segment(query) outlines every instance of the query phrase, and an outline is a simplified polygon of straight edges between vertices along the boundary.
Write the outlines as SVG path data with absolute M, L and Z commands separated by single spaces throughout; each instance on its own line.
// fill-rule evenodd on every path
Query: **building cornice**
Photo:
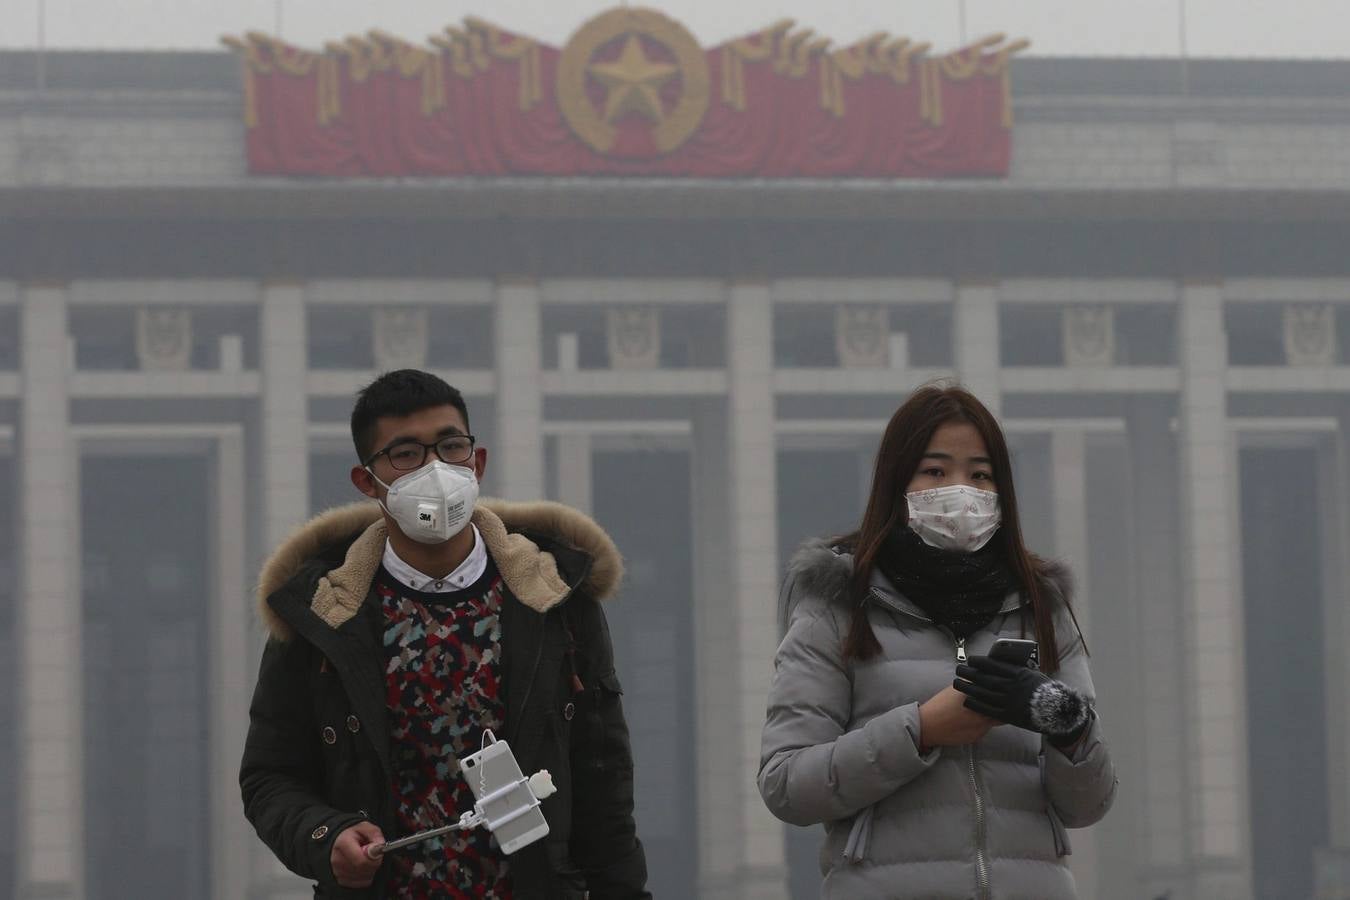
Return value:
M 1014 96 L 1015 120 L 1018 124 L 1048 122 L 1153 122 L 1196 121 L 1285 124 L 1350 122 L 1350 100 L 1343 97 L 1304 97 L 1124 96 L 1104 94 L 1027 94 Z M 8 90 L 0 89 L 0 116 L 52 115 L 107 118 L 151 116 L 177 118 L 226 118 L 242 122 L 242 96 L 238 90 Z
M 509 219 L 551 221 L 640 219 L 658 221 L 879 221 L 902 222 L 1095 221 L 1323 223 L 1350 221 L 1350 187 L 1339 190 L 1169 187 L 1114 189 L 1015 186 L 1002 182 L 822 181 L 711 181 L 695 180 L 494 178 L 472 179 L 290 181 L 279 179 L 248 179 L 213 187 L 163 185 L 149 188 L 32 187 L 0 188 L 0 220 L 162 221 L 179 219 L 228 220 L 471 221 Z

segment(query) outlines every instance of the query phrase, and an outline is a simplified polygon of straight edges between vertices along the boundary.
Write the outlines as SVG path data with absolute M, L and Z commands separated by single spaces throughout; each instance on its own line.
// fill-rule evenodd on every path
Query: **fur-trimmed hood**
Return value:
M 813 597 L 828 603 L 850 608 L 848 600 L 849 583 L 853 573 L 853 557 L 822 539 L 810 539 L 802 544 L 790 560 L 786 574 L 788 582 L 796 582 L 797 589 L 791 592 L 793 598 Z M 1051 601 L 1053 609 L 1067 609 L 1072 599 L 1073 593 L 1072 575 L 1068 567 L 1058 561 L 1040 558 L 1038 562 L 1041 575 L 1040 587 L 1042 595 Z M 920 610 L 896 592 L 878 571 L 872 574 L 872 586 L 896 606 L 913 608 L 905 610 L 919 617 L 924 617 Z M 784 606 L 780 610 L 780 627 L 785 628 L 792 611 L 786 604 L 787 596 L 785 591 Z M 1023 604 L 1020 596 L 1013 596 L 1000 612 L 1009 612 Z
M 576 588 L 600 601 L 614 595 L 623 577 L 623 559 L 609 535 L 587 515 L 555 502 L 512 502 L 480 498 L 471 519 L 512 593 L 523 603 L 541 613 L 561 602 Z M 307 567 L 328 563 L 319 579 L 309 607 L 333 628 L 348 620 L 364 602 L 383 555 L 387 533 L 379 505 L 369 500 L 329 509 L 295 530 L 273 553 L 261 569 L 257 591 L 257 605 L 260 618 L 273 639 L 289 640 L 293 630 L 270 605 L 269 598 Z M 553 554 L 541 549 L 531 537 L 558 544 L 586 555 L 591 563 L 578 584 L 569 584 Z

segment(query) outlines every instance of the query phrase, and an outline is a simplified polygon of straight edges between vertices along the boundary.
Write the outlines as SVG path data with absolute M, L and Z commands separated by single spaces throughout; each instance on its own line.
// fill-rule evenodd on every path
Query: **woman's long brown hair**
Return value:
M 1000 498 L 1001 524 L 993 539 L 1001 542 L 1005 556 L 1028 598 L 1043 671 L 1056 672 L 1060 661 L 1051 602 L 1040 590 L 1043 563 L 1026 549 L 1020 524 L 1010 456 L 1001 427 L 987 408 L 970 392 L 958 386 L 926 385 L 918 389 L 891 417 L 878 450 L 870 495 L 860 528 L 836 541 L 854 555 L 850 594 L 854 605 L 844 649 L 845 659 L 868 660 L 882 649 L 868 621 L 867 602 L 874 563 L 887 535 L 895 529 L 908 526 L 908 508 L 903 496 L 938 427 L 951 422 L 965 422 L 973 425 L 985 443 L 992 465 L 994 482 Z

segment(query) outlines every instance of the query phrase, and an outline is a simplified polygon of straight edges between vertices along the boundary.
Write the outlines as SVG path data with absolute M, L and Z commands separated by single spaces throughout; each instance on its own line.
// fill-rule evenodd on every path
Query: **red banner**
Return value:
M 1027 44 L 996 36 L 945 56 L 927 56 L 927 46 L 881 34 L 842 50 L 787 22 L 705 51 L 680 24 L 653 10 L 622 7 L 585 23 L 561 50 L 473 19 L 420 47 L 379 32 L 309 52 L 260 34 L 225 41 L 242 55 L 249 170 L 258 175 L 371 176 L 593 176 L 922 178 L 1007 175 L 1010 155 L 1011 106 L 1008 58 Z

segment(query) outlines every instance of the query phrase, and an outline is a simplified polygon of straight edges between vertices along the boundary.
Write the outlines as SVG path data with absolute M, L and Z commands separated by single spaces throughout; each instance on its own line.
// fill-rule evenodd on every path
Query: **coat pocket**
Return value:
M 610 672 L 599 677 L 598 682 L 603 693 L 612 697 L 623 694 L 623 689 L 615 671 Z
M 615 672 L 611 671 L 595 679 L 594 685 L 588 692 L 585 722 L 586 733 L 585 739 L 595 754 L 590 764 L 597 768 L 605 768 L 610 762 L 604 758 L 603 750 L 606 746 L 607 735 L 606 730 L 608 721 L 607 714 L 610 706 L 618 702 L 624 691 Z
M 1047 806 L 1046 814 L 1050 821 L 1055 844 L 1056 856 L 1062 858 L 1071 855 L 1072 851 L 1067 830 L 1063 824 L 1058 814 L 1052 806 Z
M 875 806 L 870 806 L 861 811 L 854 819 L 842 853 L 847 864 L 855 864 L 865 860 L 870 841 L 870 835 L 872 828 Z
M 585 875 L 572 861 L 566 844 L 549 844 L 545 846 L 561 900 L 584 900 L 588 894 Z
M 1049 798 L 1048 786 L 1046 780 L 1044 752 L 1039 755 L 1040 776 L 1042 791 L 1046 798 L 1046 814 L 1050 824 L 1055 847 L 1056 856 L 1062 858 L 1071 855 L 1072 851 L 1067 830 Z

